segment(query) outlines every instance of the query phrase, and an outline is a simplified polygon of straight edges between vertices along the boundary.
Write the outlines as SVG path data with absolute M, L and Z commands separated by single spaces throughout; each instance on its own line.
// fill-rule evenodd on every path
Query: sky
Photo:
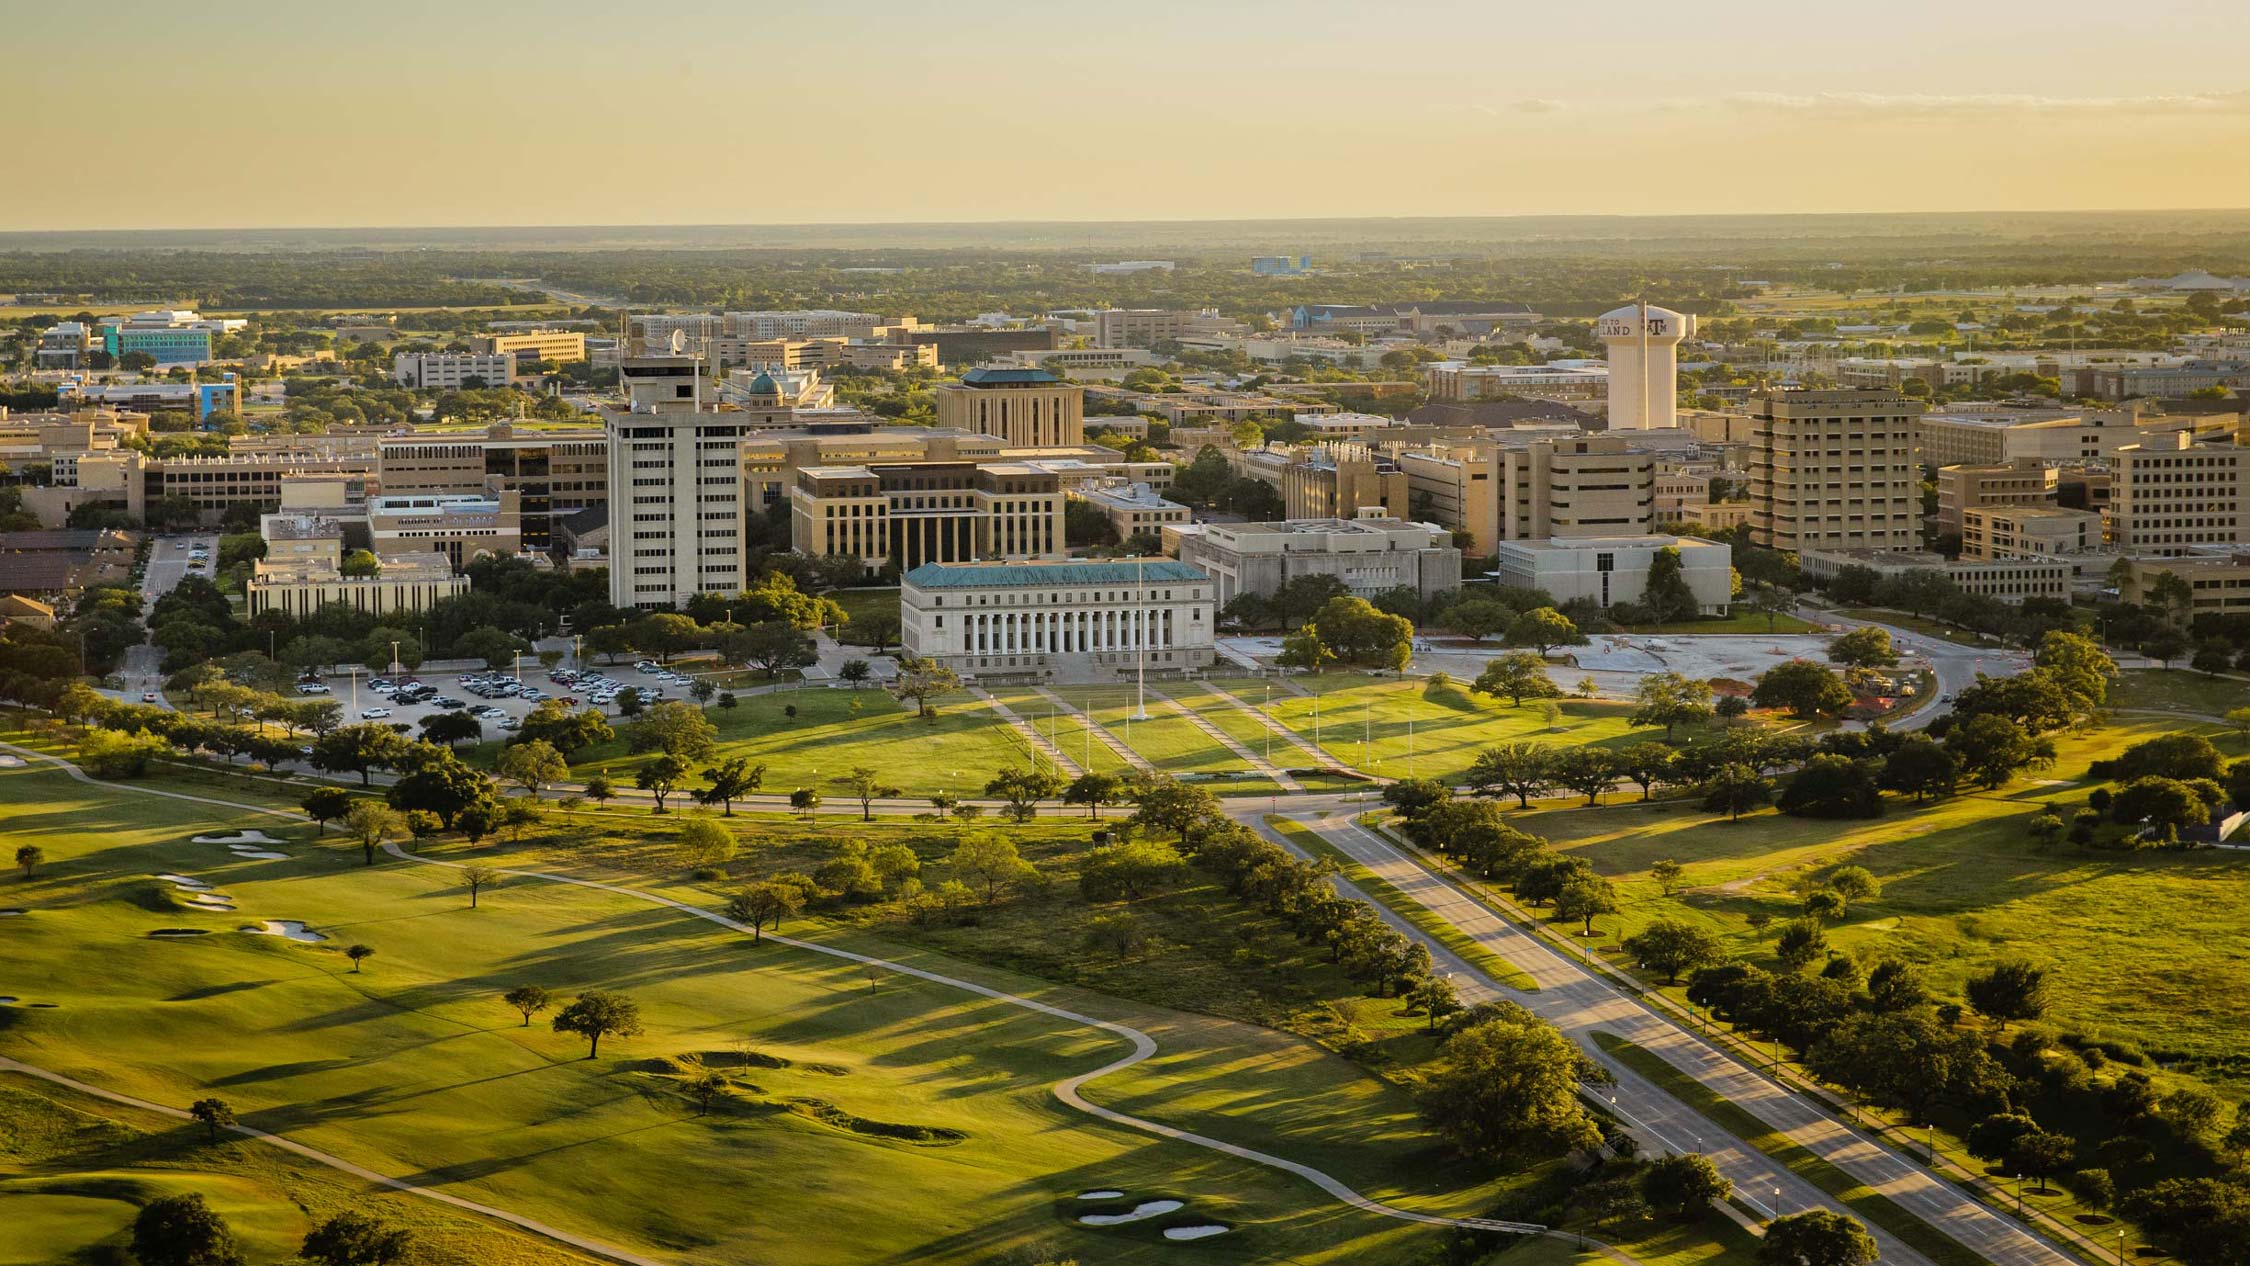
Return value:
M 318 226 L 817 223 L 1555 214 L 2127 209 L 2250 207 L 2248 7 L 2209 0 L 1898 0 L 1880 5 L 1721 0 L 1699 3 L 1370 0 L 857 0 L 836 4 L 750 0 L 385 0 L 348 4 L 276 0 L 108 0 L 95 6 L 0 0 L 16 158 L 0 208 L 0 230 Z

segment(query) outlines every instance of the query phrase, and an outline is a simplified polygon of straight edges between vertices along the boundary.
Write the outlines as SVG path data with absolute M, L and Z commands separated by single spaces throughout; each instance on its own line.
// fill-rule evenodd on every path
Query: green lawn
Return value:
M 0 1051 L 107 1087 L 174 1105 L 216 1093 L 249 1122 L 355 1160 L 679 1262 L 999 1261 L 1040 1247 L 1090 1263 L 1179 1261 L 1154 1226 L 1095 1232 L 1070 1220 L 1076 1192 L 1097 1187 L 1182 1196 L 1196 1215 L 1233 1223 L 1225 1260 L 1404 1262 L 1426 1257 L 1436 1232 L 1343 1209 L 1299 1179 L 1087 1119 L 1052 1098 L 1051 1083 L 1123 1053 L 1119 1039 L 946 988 L 768 945 L 617 895 L 532 881 L 508 880 L 471 911 L 451 872 L 391 861 L 363 869 L 356 849 L 268 822 L 292 860 L 241 861 L 188 835 L 233 824 L 220 811 L 69 782 L 59 771 L 0 770 L 0 802 L 13 838 L 40 843 L 50 862 L 8 896 L 31 913 L 0 922 L 0 988 L 32 1004 L 0 1011 Z M 1162 1059 L 1088 1089 L 1101 1102 L 1315 1162 L 1369 1192 L 1428 1209 L 1482 1210 L 1527 1173 L 1478 1173 L 1443 1160 L 1402 1089 L 1297 1037 L 1054 985 L 943 954 L 945 939 L 984 940 L 975 926 L 899 942 L 870 926 L 793 921 L 791 928 L 1145 1026 L 1165 1044 Z M 0 1149 L 0 1225 L 39 1227 L 43 1262 L 130 1218 L 130 1206 L 60 1201 L 21 1180 L 94 1177 L 69 1155 L 29 1165 L 13 1143 Z M 593 1061 L 577 1039 L 520 1023 L 497 994 L 528 981 L 566 993 L 595 985 L 628 991 L 645 1010 L 646 1034 L 607 1042 Z M 226 1206 L 266 1263 L 304 1229 L 306 1212 L 260 1188 Z M 737 1091 L 705 1120 L 677 1095 L 680 1061 L 693 1057 L 730 1074 Z M 609 820 L 634 837 L 657 829 L 645 815 L 588 814 L 526 856 L 598 848 Z M 237 902 L 232 914 L 188 910 L 153 874 L 199 874 Z M 1048 918 L 1002 925 L 1026 963 L 1064 951 Z M 332 938 L 314 947 L 232 931 L 254 919 L 304 919 Z M 959 1132 L 938 1146 L 874 1137 L 850 1120 Z M 1411 1044 L 1419 1023 L 1372 999 L 1359 1020 Z M 355 975 L 335 947 L 358 941 L 379 951 Z M 791 828 L 738 819 L 753 846 Z M 1105 968 L 1152 971 L 1152 988 L 1182 989 L 1152 963 Z M 192 1130 L 169 1128 L 165 1148 L 194 1151 Z M 1062 845 L 1070 831 L 1053 819 L 1032 835 Z M 192 940 L 150 938 L 169 926 L 207 930 Z M 458 1260 L 513 1261 L 470 1244 Z
M 1920 807 L 1889 800 L 1884 818 L 1825 822 L 1760 811 L 1735 824 L 1676 801 L 1588 809 L 1549 808 L 1516 817 L 1516 824 L 1586 858 L 1617 885 L 1624 913 L 1599 920 L 1610 942 L 1661 916 L 1700 923 L 1722 936 L 1730 952 L 1770 964 L 1774 930 L 1752 928 L 1753 915 L 1778 923 L 1797 913 L 1796 884 L 1847 862 L 1869 867 L 1883 888 L 1828 932 L 1831 946 L 1856 953 L 1898 955 L 1917 962 L 1940 993 L 1957 996 L 1964 978 L 2002 959 L 2028 957 L 2055 973 L 2048 1019 L 2062 1028 L 2129 1039 L 2236 1094 L 2250 1073 L 2240 1051 L 2250 1036 L 2250 1016 L 2223 1001 L 2250 993 L 2250 966 L 2238 952 L 2241 912 L 2250 901 L 2250 864 L 2242 853 L 2210 850 L 2122 853 L 2061 844 L 2042 851 L 2024 830 L 2029 819 L 2049 803 L 2069 812 L 2084 805 L 2091 784 L 2039 785 L 2048 780 L 2082 780 L 2088 764 L 2135 741 L 2181 728 L 2153 717 L 2126 715 L 2092 734 L 2059 736 L 2059 763 L 2038 780 L 2020 780 L 1994 792 L 1973 791 Z M 1685 888 L 1667 897 L 1648 871 L 1664 857 L 1686 865 Z M 2230 754 L 2244 747 L 2220 726 L 2199 726 Z
M 2211 676 L 2179 666 L 2172 669 L 2141 669 L 2122 672 L 2109 689 L 2107 706 L 2114 710 L 2141 710 L 2171 712 L 2200 717 L 2220 717 L 2232 709 L 2250 705 L 2250 679 L 2234 676 Z
M 1876 622 L 1910 630 L 1920 634 L 1968 646 L 1989 647 L 2002 645 L 2001 640 L 1943 624 L 1933 619 L 1911 615 L 1904 612 L 1875 608 L 1848 608 L 1839 610 L 1838 614 L 1853 619 Z
M 736 708 L 708 708 L 705 714 L 719 730 L 718 756 L 743 756 L 768 767 L 764 787 L 769 793 L 810 786 L 832 796 L 836 780 L 855 767 L 868 766 L 909 795 L 927 795 L 943 790 L 978 793 L 996 771 L 1026 762 L 1029 743 L 980 700 L 964 695 L 940 700 L 934 720 L 921 719 L 881 690 L 810 689 L 740 697 Z M 576 778 L 599 772 L 628 783 L 635 768 L 653 757 L 630 755 L 621 739 L 583 752 L 572 770 Z
M 1551 729 L 1534 700 L 1517 709 L 1506 701 L 1473 694 L 1460 684 L 1436 690 L 1420 679 L 1377 678 L 1355 673 L 1330 673 L 1294 679 L 1318 696 L 1317 711 L 1314 698 L 1274 693 L 1273 714 L 1309 742 L 1316 738 L 1331 757 L 1366 772 L 1387 777 L 1458 778 L 1484 749 L 1507 742 L 1530 741 L 1563 746 L 1612 746 L 1658 735 L 1657 730 L 1635 730 L 1627 720 L 1633 706 L 1615 701 L 1559 700 L 1563 716 Z M 1247 702 L 1263 699 L 1266 683 L 1249 680 L 1222 680 L 1217 683 Z
M 1746 607 L 1737 607 L 1727 617 L 1642 625 L 1625 626 L 1625 632 L 1635 635 L 1663 635 L 1728 634 L 1775 635 L 1811 632 L 1813 625 L 1788 613 L 1776 613 L 1771 619 L 1763 613 Z

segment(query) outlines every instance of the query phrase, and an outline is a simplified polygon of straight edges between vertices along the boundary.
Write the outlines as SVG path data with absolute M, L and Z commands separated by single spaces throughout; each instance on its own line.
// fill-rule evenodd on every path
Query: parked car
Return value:
M 316 682 L 303 682 L 296 685 L 297 692 L 302 695 L 324 695 L 332 693 L 327 685 Z
M 142 692 L 139 699 L 143 703 L 154 704 L 160 701 L 159 695 L 155 692 Z
M 383 707 L 372 707 L 361 710 L 360 714 L 361 720 L 376 720 L 390 717 L 392 713 L 390 709 Z

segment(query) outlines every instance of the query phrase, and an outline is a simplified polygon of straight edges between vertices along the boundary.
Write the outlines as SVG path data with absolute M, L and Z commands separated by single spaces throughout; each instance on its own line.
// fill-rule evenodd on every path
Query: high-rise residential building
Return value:
M 1649 305 L 1644 302 L 1615 309 L 1597 318 L 1595 335 L 1606 345 L 1609 370 L 1608 414 L 1610 431 L 1666 429 L 1677 427 L 1677 351 L 1680 341 L 1695 334 L 1696 317 Z
M 964 375 L 961 381 L 937 387 L 937 424 L 1000 436 L 1012 447 L 1044 447 L 1081 444 L 1084 439 L 1083 414 L 1085 389 L 1042 370 L 975 368 Z
M 909 571 L 924 563 L 1062 558 L 1065 554 L 1064 493 L 1059 475 L 1025 463 L 954 461 L 804 467 L 798 471 L 791 495 L 792 545 L 799 552 L 816 557 L 841 556 L 857 558 L 869 571 Z
M 1753 398 L 1750 467 L 1753 539 L 1779 550 L 1910 550 L 1917 544 L 1920 500 L 1914 426 L 1922 406 L 1889 391 L 1792 389 L 1765 393 Z
M 1161 340 L 1178 340 L 1198 331 L 1198 314 L 1194 311 L 1159 309 L 1103 309 L 1094 313 L 1095 345 L 1100 348 L 1115 349 L 1131 347 L 1146 348 Z
M 619 370 L 630 401 L 626 411 L 604 413 L 610 499 L 610 602 L 621 608 L 671 608 L 705 593 L 736 593 L 747 586 L 742 443 L 752 420 L 741 413 L 718 412 L 707 401 L 699 357 L 624 357 Z
M 2191 443 L 2188 435 L 2182 434 L 2118 449 L 2113 459 L 2110 503 L 2106 513 L 2108 540 L 2126 554 L 2176 555 L 2191 552 L 2192 547 L 2250 542 L 2250 454 L 2230 443 Z

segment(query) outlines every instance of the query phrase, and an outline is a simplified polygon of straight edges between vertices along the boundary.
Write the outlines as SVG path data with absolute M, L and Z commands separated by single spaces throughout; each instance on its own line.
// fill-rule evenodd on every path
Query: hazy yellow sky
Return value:
M 1828 3 L 1728 0 L 1696 4 L 1215 0 L 1091 3 L 970 0 L 483 2 L 476 0 L 207 0 L 70 5 L 0 0 L 15 156 L 0 204 L 0 228 L 702 223 L 2211 207 L 2250 206 L 2249 9 L 2215 0 Z

